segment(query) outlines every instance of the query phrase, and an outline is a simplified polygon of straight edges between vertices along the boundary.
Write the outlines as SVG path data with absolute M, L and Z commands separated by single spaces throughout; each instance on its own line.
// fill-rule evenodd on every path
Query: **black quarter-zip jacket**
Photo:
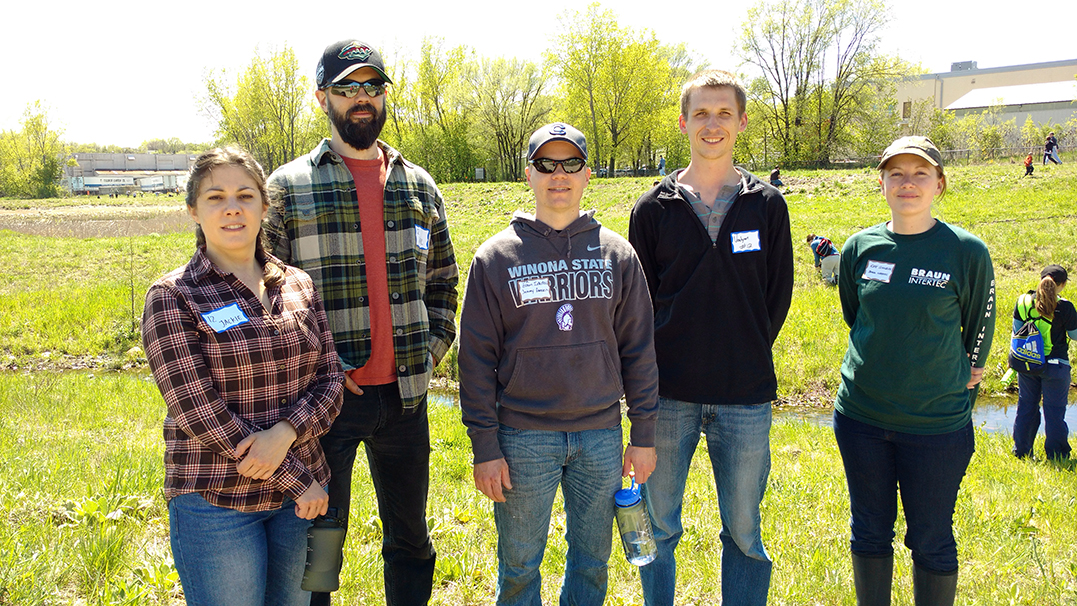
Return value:
M 792 298 L 793 262 L 788 206 L 778 190 L 741 168 L 742 187 L 723 222 L 717 240 L 712 242 L 700 220 L 678 190 L 676 179 L 680 171 L 674 172 L 638 200 L 630 216 L 629 239 L 639 257 L 647 279 L 655 316 L 655 348 L 659 372 L 659 394 L 664 397 L 702 404 L 741 405 L 773 401 L 778 395 L 771 348 L 786 318 Z

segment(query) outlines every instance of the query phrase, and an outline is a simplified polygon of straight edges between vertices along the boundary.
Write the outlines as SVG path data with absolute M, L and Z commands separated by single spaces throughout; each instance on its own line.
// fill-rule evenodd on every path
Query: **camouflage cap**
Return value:
M 877 168 L 881 170 L 892 157 L 902 154 L 912 154 L 923 158 L 939 169 L 941 174 L 943 170 L 943 161 L 940 151 L 929 138 L 922 136 L 908 136 L 896 139 L 883 153 Z

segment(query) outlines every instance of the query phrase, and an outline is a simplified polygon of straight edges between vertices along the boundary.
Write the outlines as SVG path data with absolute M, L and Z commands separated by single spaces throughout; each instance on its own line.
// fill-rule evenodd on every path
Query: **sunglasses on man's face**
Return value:
M 333 94 L 345 97 L 350 99 L 356 96 L 360 90 L 364 90 L 369 97 L 373 98 L 384 94 L 386 87 L 386 82 L 379 80 L 373 80 L 365 82 L 359 82 L 349 81 L 338 84 L 331 85 L 329 88 Z
M 583 169 L 586 163 L 584 159 L 577 157 L 560 160 L 556 160 L 548 158 L 535 158 L 530 162 L 539 173 L 549 174 L 554 172 L 559 164 L 565 173 L 572 174 L 576 173 Z

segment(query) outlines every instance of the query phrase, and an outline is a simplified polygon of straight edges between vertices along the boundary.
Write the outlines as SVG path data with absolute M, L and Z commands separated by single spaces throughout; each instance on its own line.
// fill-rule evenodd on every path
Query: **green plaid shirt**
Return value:
M 271 253 L 308 273 L 320 292 L 341 363 L 346 371 L 365 365 L 371 356 L 370 321 L 367 292 L 366 271 L 357 195 L 352 175 L 340 156 L 332 151 L 327 138 L 310 153 L 276 169 L 267 182 L 273 202 L 264 225 Z M 442 360 L 455 338 L 458 271 L 447 227 L 443 198 L 428 172 L 404 159 L 399 152 L 378 140 L 389 162 L 384 195 L 384 221 L 387 270 L 398 386 L 405 410 L 417 407 L 425 395 L 433 368 L 433 359 Z

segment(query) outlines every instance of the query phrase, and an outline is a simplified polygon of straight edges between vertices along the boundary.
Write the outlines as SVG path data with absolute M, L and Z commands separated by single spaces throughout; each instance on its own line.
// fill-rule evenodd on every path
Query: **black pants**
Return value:
M 383 530 L 382 554 L 386 601 L 389 606 L 426 605 L 430 598 L 436 554 L 426 526 L 426 508 L 429 483 L 430 444 L 426 400 L 413 412 L 403 412 L 396 383 L 379 386 L 363 386 L 364 395 L 358 396 L 345 389 L 342 411 L 321 441 L 332 475 L 329 487 L 329 506 L 337 508 L 341 518 L 347 520 L 351 496 L 352 470 L 359 444 L 364 445 L 378 502 L 378 508 Z M 329 605 L 329 594 L 313 593 L 311 606 Z

